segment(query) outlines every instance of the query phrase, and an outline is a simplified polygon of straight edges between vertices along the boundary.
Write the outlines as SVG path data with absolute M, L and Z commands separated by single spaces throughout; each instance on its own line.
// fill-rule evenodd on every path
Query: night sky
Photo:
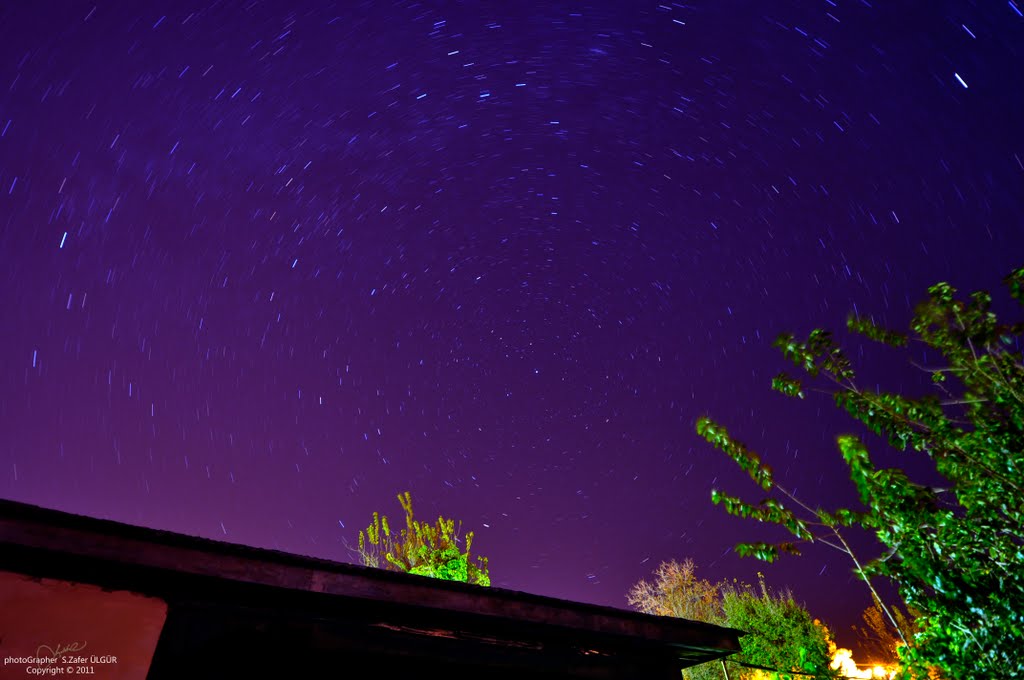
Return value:
M 627 589 L 665 559 L 692 557 L 704 578 L 737 578 L 788 587 L 845 642 L 870 596 L 851 576 L 849 561 L 820 547 L 772 566 L 734 556 L 731 545 L 780 535 L 710 505 L 711 487 L 759 496 L 740 470 L 695 435 L 695 419 L 709 413 L 763 455 L 784 482 L 815 504 L 855 501 L 833 438 L 855 426 L 822 396 L 797 403 L 769 390 L 770 378 L 785 366 L 771 342 L 780 332 L 840 327 L 852 308 L 900 328 L 928 285 L 944 279 L 965 290 L 998 289 L 1001 277 L 1024 262 L 1024 6 L 1003 0 L 904 2 L 873 0 L 631 2 L 268 2 L 4 1 L 0 27 L 0 496 L 75 513 L 342 561 L 375 508 L 400 518 L 396 494 L 410 489 L 420 518 L 451 515 L 476 532 L 475 550 L 490 557 L 494 586 L 625 608 Z M 886 354 L 864 380 L 915 390 L 922 381 Z M 878 448 L 881 462 L 911 459 Z

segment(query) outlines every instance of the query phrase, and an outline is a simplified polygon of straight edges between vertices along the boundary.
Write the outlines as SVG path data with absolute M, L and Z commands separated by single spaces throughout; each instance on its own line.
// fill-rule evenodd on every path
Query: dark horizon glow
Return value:
M 0 10 L 0 269 L 7 299 L 0 310 L 0 497 L 98 517 L 345 562 L 374 509 L 400 518 L 396 493 L 411 490 L 418 518 L 459 518 L 489 561 L 494 586 L 625 608 L 627 589 L 663 560 L 692 557 L 704 579 L 735 578 L 790 589 L 848 645 L 869 596 L 842 557 L 817 546 L 773 566 L 736 557 L 731 545 L 778 535 L 710 505 L 712 486 L 757 498 L 752 483 L 693 432 L 696 418 L 708 413 L 765 457 L 780 479 L 815 504 L 855 502 L 833 440 L 856 427 L 822 397 L 796 403 L 769 391 L 770 378 L 785 366 L 770 342 L 781 332 L 840 327 L 851 308 L 899 328 L 929 285 L 944 279 L 963 290 L 988 289 L 1005 301 L 999 282 L 1024 256 L 1023 19 L 1017 2 L 980 4 L 853 1 L 640 3 L 276 2 L 147 1 L 6 3 Z M 914 391 L 925 384 L 896 357 L 865 348 L 866 380 Z M 875 447 L 876 457 L 922 472 L 912 456 Z

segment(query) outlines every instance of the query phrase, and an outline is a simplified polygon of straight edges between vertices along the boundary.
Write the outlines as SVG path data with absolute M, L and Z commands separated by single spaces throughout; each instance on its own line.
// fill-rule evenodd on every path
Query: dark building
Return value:
M 678 680 L 680 669 L 738 652 L 740 631 L 691 621 L 659 617 L 504 590 L 443 581 L 234 545 L 68 514 L 0 500 L 0 664 L 0 677 L 86 674 L 98 679 L 350 677 L 372 673 L 375 677 L 426 677 L 531 680 L 535 678 L 641 678 Z

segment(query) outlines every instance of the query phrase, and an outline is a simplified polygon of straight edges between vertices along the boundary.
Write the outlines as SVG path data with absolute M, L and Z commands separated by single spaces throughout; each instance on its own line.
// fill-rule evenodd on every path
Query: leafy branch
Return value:
M 894 332 L 853 314 L 847 320 L 848 331 L 897 350 L 908 351 L 912 342 L 942 357 L 941 368 L 925 368 L 910 358 L 909 364 L 930 373 L 938 394 L 914 396 L 859 389 L 854 368 L 831 334 L 818 328 L 801 341 L 790 334 L 781 335 L 773 345 L 813 383 L 825 383 L 827 389 L 805 386 L 801 380 L 783 373 L 772 378 L 772 390 L 802 400 L 810 390 L 828 392 L 837 406 L 897 449 L 926 455 L 946 482 L 941 490 L 916 484 L 899 468 L 877 469 L 862 440 L 853 434 L 837 437 L 837 446 L 864 508 L 827 511 L 804 502 L 779 483 L 761 458 L 707 416 L 697 420 L 697 433 L 728 456 L 764 491 L 777 491 L 785 501 L 768 497 L 753 505 L 715 488 L 711 499 L 731 514 L 783 526 L 796 540 L 777 543 L 742 543 L 736 552 L 772 562 L 782 553 L 799 554 L 799 544 L 819 542 L 847 555 L 898 636 L 905 665 L 919 674 L 932 667 L 953 678 L 969 678 L 983 671 L 987 677 L 1012 677 L 1024 671 L 1019 649 L 1024 648 L 1024 410 L 1024 368 L 1020 352 L 1024 323 L 1002 324 L 991 308 L 991 296 L 981 291 L 960 300 L 954 287 L 942 282 L 928 289 L 928 298 L 915 308 L 908 333 Z M 896 610 L 883 604 L 871 580 L 879 575 L 894 581 L 906 606 L 920 614 L 919 627 L 912 635 Z M 852 526 L 872 531 L 886 549 L 881 555 L 864 563 L 852 550 L 843 533 Z M 1024 267 L 1004 279 L 1012 298 L 1024 306 Z

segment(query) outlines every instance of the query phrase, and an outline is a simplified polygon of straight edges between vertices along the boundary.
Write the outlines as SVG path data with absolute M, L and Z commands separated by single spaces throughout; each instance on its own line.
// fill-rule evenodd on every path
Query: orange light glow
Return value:
M 832 669 L 839 670 L 842 675 L 849 678 L 866 679 L 881 678 L 890 679 L 894 677 L 896 672 L 896 668 L 889 668 L 879 665 L 868 668 L 860 668 L 853 659 L 851 650 L 842 648 L 833 648 L 832 653 L 832 661 L 830 665 Z

